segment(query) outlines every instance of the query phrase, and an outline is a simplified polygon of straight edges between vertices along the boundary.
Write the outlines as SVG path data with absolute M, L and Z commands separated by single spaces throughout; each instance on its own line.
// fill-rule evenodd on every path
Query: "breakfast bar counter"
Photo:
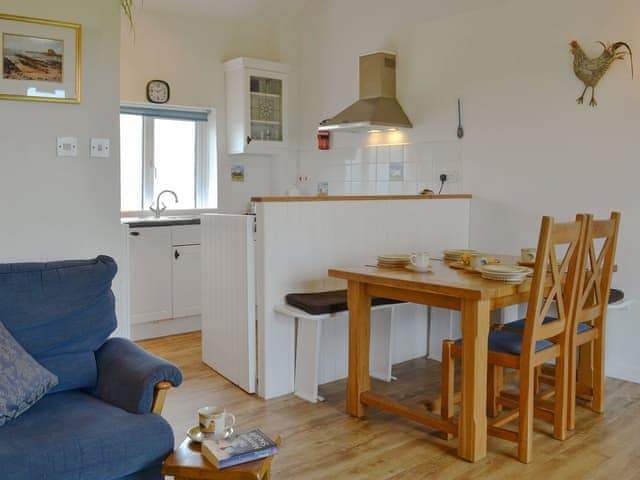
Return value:
M 463 199 L 471 199 L 473 195 L 467 194 L 443 194 L 439 195 L 433 194 L 426 194 L 422 195 L 332 195 L 300 196 L 276 196 L 254 197 L 250 200 L 255 203 L 293 202 L 313 202 L 358 201 L 377 201 L 400 200 L 440 200 Z
M 380 195 L 346 196 L 257 197 L 252 199 L 255 203 L 255 217 L 243 215 L 206 214 L 202 216 L 203 242 L 202 246 L 203 264 L 203 358 L 206 363 L 247 391 L 268 399 L 294 392 L 294 377 L 296 357 L 296 322 L 279 311 L 289 293 L 311 293 L 345 289 L 347 281 L 327 277 L 328 268 L 372 264 L 378 255 L 425 251 L 437 254 L 447 248 L 468 248 L 471 195 Z M 442 338 L 446 338 L 459 327 L 459 311 L 406 303 L 394 307 L 394 321 L 389 321 L 383 312 L 372 312 L 372 355 L 387 358 L 393 364 L 426 356 L 439 359 Z M 324 325 L 319 347 L 318 385 L 348 377 L 348 327 L 346 314 L 334 316 Z M 234 323 L 224 324 L 224 319 L 234 319 Z

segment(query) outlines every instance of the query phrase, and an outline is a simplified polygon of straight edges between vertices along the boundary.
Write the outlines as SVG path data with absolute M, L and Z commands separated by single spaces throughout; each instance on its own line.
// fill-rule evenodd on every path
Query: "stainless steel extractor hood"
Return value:
M 319 131 L 336 130 L 359 132 L 371 130 L 385 130 L 397 128 L 412 128 L 412 124 L 400 105 L 396 98 L 396 55 L 388 52 L 378 52 L 360 56 L 359 73 L 360 99 L 356 102 L 339 113 L 335 117 L 321 121 Z

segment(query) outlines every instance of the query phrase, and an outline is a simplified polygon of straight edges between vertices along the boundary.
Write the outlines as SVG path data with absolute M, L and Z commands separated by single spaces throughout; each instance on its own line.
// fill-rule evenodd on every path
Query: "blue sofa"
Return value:
M 110 286 L 118 268 L 113 258 L 101 256 L 95 259 L 46 263 L 0 264 L 0 320 L 15 338 L 39 363 L 59 377 L 59 384 L 22 415 L 0 427 L 0 478 L 7 480 L 92 480 L 111 479 L 142 480 L 163 478 L 160 472 L 162 462 L 173 449 L 174 439 L 171 427 L 160 415 L 152 412 L 157 385 L 164 381 L 178 387 L 182 380 L 181 372 L 173 365 L 148 353 L 128 340 L 108 337 L 116 328 L 115 299 Z

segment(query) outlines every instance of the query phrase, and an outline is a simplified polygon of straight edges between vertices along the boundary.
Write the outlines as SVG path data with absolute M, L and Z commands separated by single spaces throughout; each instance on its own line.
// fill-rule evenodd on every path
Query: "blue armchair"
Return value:
M 16 340 L 41 364 L 59 378 L 59 384 L 22 415 L 0 427 L 0 477 L 9 480 L 112 480 L 155 480 L 163 478 L 160 472 L 162 462 L 173 449 L 174 438 L 171 426 L 159 415 L 167 388 L 182 383 L 181 372 L 173 365 L 150 354 L 126 339 L 108 337 L 116 328 L 115 299 L 110 286 L 118 268 L 111 257 L 101 256 L 93 260 L 0 265 L 0 319 Z

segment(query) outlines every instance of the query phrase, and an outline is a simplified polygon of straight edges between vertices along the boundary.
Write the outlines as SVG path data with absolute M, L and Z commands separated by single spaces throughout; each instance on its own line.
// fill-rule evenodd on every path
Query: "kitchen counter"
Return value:
M 396 200 L 435 200 L 458 199 L 472 199 L 472 194 L 444 194 L 440 195 L 432 194 L 426 195 L 344 195 L 322 196 L 276 196 L 252 197 L 251 201 L 258 203 L 289 202 L 310 202 L 333 201 L 367 201 L 371 200 L 375 201 Z
M 165 226 L 188 225 L 198 225 L 201 223 L 200 216 L 164 216 L 159 218 L 151 217 L 126 217 L 121 219 L 122 224 L 126 224 L 131 228 L 137 228 L 156 227 Z

